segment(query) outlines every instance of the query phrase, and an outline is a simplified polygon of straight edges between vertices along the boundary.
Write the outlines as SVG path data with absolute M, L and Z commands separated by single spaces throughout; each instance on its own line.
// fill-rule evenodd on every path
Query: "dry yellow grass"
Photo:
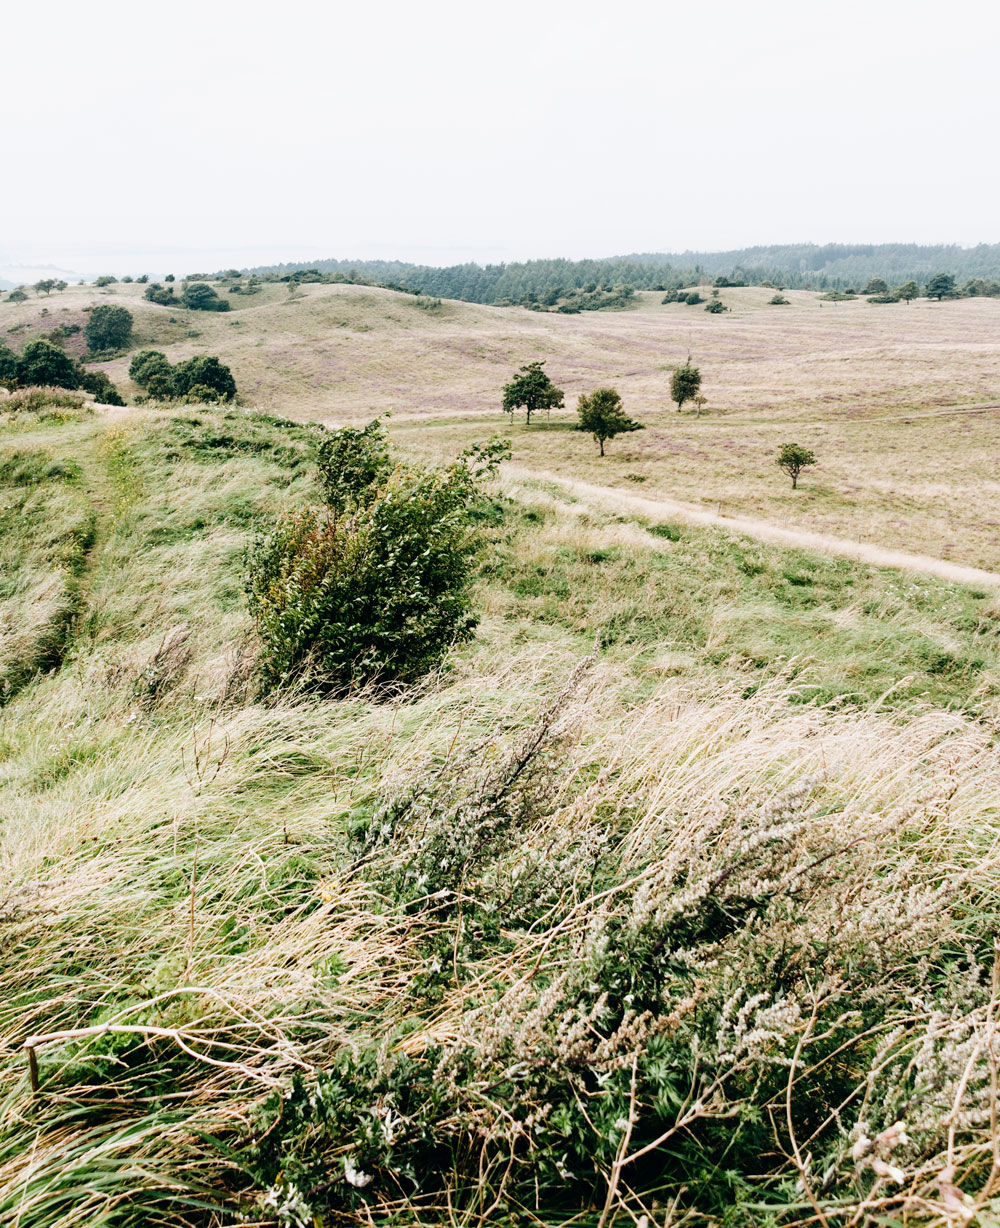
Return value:
M 293 295 L 277 284 L 250 298 L 233 298 L 229 314 L 191 313 L 144 303 L 140 286 L 82 287 L 19 305 L 0 304 L 0 335 L 14 323 L 25 327 L 6 339 L 12 344 L 56 323 L 84 320 L 84 305 L 113 299 L 136 312 L 138 337 L 176 359 L 215 352 L 232 366 L 244 402 L 296 419 L 341 422 L 393 411 L 392 431 L 398 440 L 436 455 L 508 425 L 499 410 L 500 388 L 519 364 L 540 358 L 567 395 L 567 410 L 552 419 L 552 430 L 513 425 L 516 462 L 650 495 L 665 494 L 732 516 L 756 517 L 781 526 L 867 542 L 988 569 L 1000 568 L 997 455 L 1000 438 L 1000 408 L 978 408 L 1000 398 L 1000 302 L 985 299 L 888 305 L 825 303 L 814 293 L 789 291 L 789 307 L 768 307 L 769 290 L 751 287 L 721 291 L 730 312 L 717 317 L 683 304 L 661 305 L 659 293 L 641 294 L 636 310 L 569 316 L 451 302 L 429 311 L 411 296 L 362 286 L 306 285 Z M 647 430 L 612 442 L 602 461 L 588 438 L 571 431 L 577 394 L 610 382 Z M 703 374 L 706 414 L 676 414 L 669 399 L 669 369 L 690 352 Z M 820 462 L 793 493 L 773 463 L 777 448 L 790 439 L 813 448 Z M 103 365 L 114 380 L 127 385 L 127 357 Z

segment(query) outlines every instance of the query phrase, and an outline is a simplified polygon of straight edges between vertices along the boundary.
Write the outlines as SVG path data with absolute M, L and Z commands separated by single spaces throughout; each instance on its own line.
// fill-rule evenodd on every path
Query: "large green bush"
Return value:
M 147 388 L 152 377 L 156 375 L 170 377 L 172 373 L 172 367 L 165 355 L 161 352 L 149 349 L 140 351 L 132 357 L 129 369 L 129 377 L 142 388 Z
M 47 385 L 74 389 L 79 387 L 81 374 L 77 365 L 63 350 L 44 339 L 36 339 L 26 344 L 17 362 L 17 382 L 21 385 Z
M 173 368 L 172 376 L 175 396 L 180 397 L 189 396 L 197 387 L 210 389 L 216 394 L 218 400 L 230 401 L 235 397 L 237 390 L 230 368 L 214 356 L 203 355 L 194 357 L 178 364 Z
M 183 306 L 192 310 L 215 311 L 230 311 L 230 305 L 227 300 L 220 298 L 212 287 L 202 282 L 188 282 L 182 290 L 181 299 Z
M 362 430 L 348 428 L 333 433 L 320 445 L 320 474 L 328 502 L 324 507 L 289 514 L 257 534 L 247 551 L 245 585 L 249 606 L 261 643 L 261 681 L 266 690 L 296 681 L 339 692 L 359 683 L 407 683 L 432 668 L 453 644 L 470 638 L 477 623 L 468 603 L 477 541 L 475 521 L 482 497 L 479 479 L 509 453 L 499 441 L 462 455 L 444 471 L 424 471 L 399 464 L 390 471 L 383 429 L 375 422 Z
M 89 349 L 93 352 L 121 349 L 127 347 L 131 339 L 133 323 L 132 313 L 126 308 L 119 305 L 109 304 L 102 304 L 95 307 L 91 313 L 84 329 L 85 338 Z

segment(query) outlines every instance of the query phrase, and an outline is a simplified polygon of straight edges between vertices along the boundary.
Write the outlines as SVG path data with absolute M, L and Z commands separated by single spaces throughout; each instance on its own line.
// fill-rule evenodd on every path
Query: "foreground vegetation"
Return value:
M 481 628 L 427 679 L 388 699 L 358 688 L 333 703 L 302 689 L 256 698 L 258 654 L 243 596 L 245 546 L 257 521 L 320 499 L 316 429 L 221 407 L 104 418 L 58 393 L 7 415 L 0 473 L 5 560 L 0 668 L 7 680 L 0 723 L 0 1220 L 24 1228 L 421 1223 L 782 1225 L 991 1223 L 997 1214 L 998 785 L 998 612 L 993 596 L 677 526 L 600 513 L 537 479 L 500 482 L 472 596 Z M 37 586 L 57 576 L 47 608 Z

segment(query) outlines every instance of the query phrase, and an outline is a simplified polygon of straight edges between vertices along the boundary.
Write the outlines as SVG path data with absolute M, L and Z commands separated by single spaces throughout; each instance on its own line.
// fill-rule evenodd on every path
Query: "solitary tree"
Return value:
M 898 298 L 908 304 L 919 295 L 919 288 L 915 280 L 909 280 L 896 289 L 895 293 Z
M 816 460 L 813 452 L 793 443 L 787 443 L 781 446 L 777 460 L 778 466 L 791 477 L 793 490 L 797 487 L 797 480 L 803 468 L 814 465 Z
M 624 413 L 622 399 L 618 392 L 612 388 L 603 388 L 595 390 L 590 396 L 581 394 L 578 401 L 579 429 L 590 433 L 599 445 L 601 457 L 605 455 L 604 442 L 619 434 L 643 429 L 642 424 L 635 422 Z
M 691 359 L 689 355 L 684 365 L 675 369 L 671 379 L 670 390 L 671 398 L 676 402 L 678 413 L 686 401 L 694 398 L 701 388 L 701 376 L 699 368 L 691 366 Z
M 543 369 L 544 361 L 537 361 L 523 366 L 510 382 L 503 387 L 503 410 L 513 416 L 515 409 L 524 408 L 526 412 L 526 424 L 530 424 L 531 413 L 564 407 L 564 392 L 555 387 Z
M 56 279 L 42 279 L 35 283 L 33 287 L 37 293 L 44 293 L 48 296 L 56 286 Z
M 11 291 L 8 297 L 8 302 L 22 302 L 27 300 L 27 294 L 22 287 L 18 287 Z
M 93 352 L 122 349 L 128 346 L 132 333 L 133 317 L 130 311 L 124 307 L 112 304 L 101 304 L 94 308 L 83 331 L 89 350 Z
M 945 274 L 937 274 L 928 281 L 925 290 L 927 298 L 933 298 L 939 301 L 946 297 L 953 297 L 955 293 L 955 279 L 953 275 Z

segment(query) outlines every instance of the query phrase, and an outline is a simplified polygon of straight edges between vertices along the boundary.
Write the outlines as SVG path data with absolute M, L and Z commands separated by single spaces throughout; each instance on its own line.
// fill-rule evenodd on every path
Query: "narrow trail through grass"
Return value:
M 644 516 L 672 517 L 693 525 L 716 526 L 732 532 L 775 544 L 816 550 L 876 566 L 929 575 L 960 584 L 1000 588 L 1000 574 L 923 555 L 887 549 L 867 543 L 803 530 L 787 528 L 753 517 L 731 516 L 713 512 L 668 496 L 637 496 L 617 488 L 563 478 L 549 471 L 509 466 L 508 475 L 517 479 L 541 480 L 566 490 L 578 498 L 591 499 L 607 508 L 632 511 Z

